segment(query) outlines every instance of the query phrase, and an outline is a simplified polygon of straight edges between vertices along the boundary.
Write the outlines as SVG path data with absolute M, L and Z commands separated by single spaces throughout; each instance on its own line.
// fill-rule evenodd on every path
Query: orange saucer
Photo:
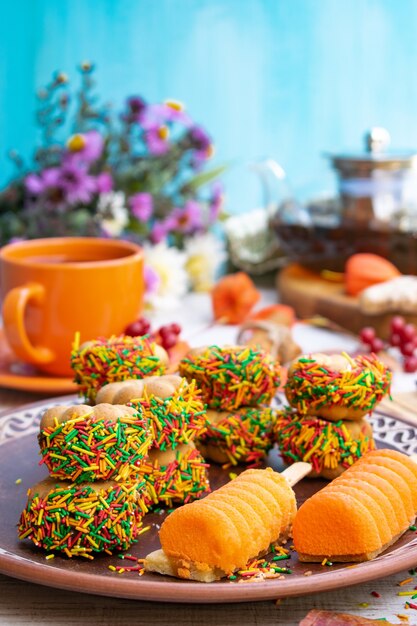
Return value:
M 18 361 L 10 349 L 4 334 L 4 330 L 0 327 L 0 387 L 12 389 L 17 389 L 37 393 L 63 394 L 72 393 L 77 391 L 77 387 L 71 378 L 54 377 L 39 371 L 33 366 Z
M 57 395 L 77 392 L 78 388 L 71 378 L 54 377 L 41 372 L 33 366 L 18 361 L 8 345 L 3 328 L 0 328 L 0 387 L 22 390 L 35 393 Z M 173 373 L 177 371 L 178 362 L 183 358 L 190 348 L 188 343 L 181 341 L 173 348 L 170 354 L 170 364 L 166 373 Z

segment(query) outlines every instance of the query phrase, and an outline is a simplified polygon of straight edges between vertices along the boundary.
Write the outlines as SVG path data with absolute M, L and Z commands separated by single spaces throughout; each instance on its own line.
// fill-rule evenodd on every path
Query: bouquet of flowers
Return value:
M 208 258 L 217 244 L 207 240 L 209 231 L 221 216 L 223 193 L 221 184 L 215 179 L 226 169 L 220 166 L 207 171 L 206 165 L 213 153 L 213 145 L 209 136 L 201 126 L 195 124 L 179 102 L 173 101 L 150 105 L 140 96 L 128 97 L 120 113 L 115 113 L 110 105 L 99 103 L 95 94 L 94 66 L 87 62 L 80 65 L 81 84 L 78 91 L 71 93 L 68 76 L 57 72 L 47 86 L 39 91 L 36 117 L 40 132 L 40 145 L 35 150 L 32 163 L 28 164 L 13 150 L 10 154 L 18 171 L 0 195 L 0 246 L 14 239 L 56 236 L 95 236 L 126 237 L 139 243 L 159 244 L 159 255 L 164 249 L 170 250 L 170 264 L 173 256 L 172 249 L 202 251 L 206 248 Z M 193 287 L 204 288 L 204 269 L 198 261 L 182 256 L 182 265 L 191 267 L 190 279 Z M 202 243 L 196 245 L 195 236 L 203 237 Z M 218 251 L 217 260 L 222 260 L 222 252 Z

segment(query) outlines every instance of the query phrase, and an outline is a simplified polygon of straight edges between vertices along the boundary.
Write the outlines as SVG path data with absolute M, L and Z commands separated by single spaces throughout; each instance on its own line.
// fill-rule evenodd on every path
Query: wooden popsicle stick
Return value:
M 312 464 L 305 462 L 297 462 L 284 470 L 280 475 L 284 476 L 291 487 L 295 485 L 312 471 Z

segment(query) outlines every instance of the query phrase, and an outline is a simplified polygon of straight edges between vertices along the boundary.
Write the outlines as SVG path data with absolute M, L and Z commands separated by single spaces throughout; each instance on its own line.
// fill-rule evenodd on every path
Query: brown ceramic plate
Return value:
M 212 603 L 263 600 L 334 589 L 375 579 L 413 567 L 417 561 L 417 538 L 415 532 L 409 531 L 391 548 L 373 561 L 354 565 L 339 564 L 332 567 L 299 563 L 295 552 L 289 561 L 283 561 L 294 572 L 281 579 L 239 583 L 226 580 L 209 584 L 183 581 L 151 573 L 140 577 L 135 573 L 116 574 L 108 569 L 108 564 L 119 565 L 123 562 L 116 556 L 100 556 L 91 561 L 84 561 L 58 556 L 51 560 L 45 560 L 45 553 L 36 549 L 30 541 L 17 541 L 16 524 L 26 499 L 26 490 L 45 475 L 45 468 L 37 466 L 38 454 L 36 435 L 40 415 L 45 408 L 54 404 L 76 402 L 76 396 L 66 396 L 25 406 L 16 411 L 3 413 L 0 419 L 0 572 L 21 579 L 59 588 L 108 596 L 157 601 Z M 379 447 L 391 447 L 409 454 L 417 452 L 417 428 L 406 422 L 378 412 L 373 419 L 375 435 Z M 163 514 L 149 514 L 145 521 L 153 526 L 129 552 L 141 558 L 159 546 L 157 529 L 163 519 Z M 299 504 L 325 484 L 322 480 L 303 480 L 296 488 Z M 217 488 L 229 479 L 228 472 L 214 465 L 211 474 L 212 487 Z M 312 576 L 303 575 L 310 569 Z M 21 479 L 21 484 L 16 484 L 16 479 Z

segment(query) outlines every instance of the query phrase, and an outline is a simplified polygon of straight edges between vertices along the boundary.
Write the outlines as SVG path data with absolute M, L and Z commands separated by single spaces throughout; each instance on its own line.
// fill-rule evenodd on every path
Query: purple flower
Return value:
M 29 174 L 25 179 L 25 187 L 31 194 L 36 195 L 40 194 L 43 190 L 44 184 L 40 176 L 33 174 Z
M 207 152 L 211 147 L 211 139 L 202 127 L 198 126 L 193 126 L 188 132 L 188 136 L 192 144 L 192 147 L 196 149 L 199 152 Z
M 150 294 L 155 293 L 158 289 L 160 282 L 160 278 L 158 274 L 152 267 L 145 264 L 144 269 L 145 293 Z
M 113 190 L 113 178 L 109 172 L 102 172 L 96 176 L 96 191 L 99 193 L 107 193 Z
M 168 130 L 166 126 L 158 127 L 156 126 L 146 131 L 145 136 L 145 141 L 150 153 L 154 155 L 161 155 L 166 153 L 169 149 L 168 134 Z
M 191 164 L 194 169 L 199 170 L 205 161 L 212 156 L 213 148 L 210 138 L 203 128 L 199 126 L 195 126 L 190 129 L 187 136 L 190 143 L 194 151 L 192 157 Z
M 128 98 L 126 103 L 130 113 L 136 116 L 140 115 L 146 108 L 146 106 L 147 106 L 145 101 L 142 97 L 138 96 L 132 96 Z
M 166 121 L 170 121 L 180 123 L 188 128 L 192 126 L 192 121 L 190 117 L 186 114 L 181 105 L 179 105 L 175 102 L 171 102 L 167 101 L 163 105 L 159 105 L 163 108 L 162 112 L 165 116 Z
M 30 174 L 26 177 L 25 181 L 25 185 L 30 194 L 35 195 L 39 195 L 46 191 L 49 188 L 58 186 L 59 172 L 59 168 L 48 168 L 37 174 Z
M 102 155 L 104 144 L 103 138 L 99 132 L 94 130 L 91 130 L 84 134 L 77 134 L 72 136 L 67 142 L 68 152 L 65 156 L 66 160 L 71 162 L 80 161 L 86 164 L 94 162 Z
M 26 177 L 25 182 L 26 188 L 30 194 L 37 196 L 42 196 L 46 203 L 53 205 L 61 205 L 66 203 L 73 204 L 80 202 L 86 203 L 90 202 L 92 195 L 97 192 L 97 181 L 91 176 L 79 164 L 70 162 L 66 162 L 59 168 L 48 168 L 37 174 L 31 174 Z
M 58 186 L 61 187 L 64 192 L 66 199 L 71 205 L 79 202 L 86 203 L 90 202 L 92 196 L 96 191 L 96 183 L 93 177 L 88 174 L 84 169 L 72 163 L 64 163 L 59 173 Z
M 151 217 L 153 210 L 153 199 L 151 194 L 147 193 L 138 193 L 130 197 L 129 202 L 130 207 L 135 218 L 141 221 L 145 222 Z
M 172 213 L 172 217 L 175 221 L 175 228 L 184 233 L 190 233 L 195 232 L 201 229 L 203 225 L 201 207 L 199 203 L 194 200 L 188 200 L 184 207 L 175 209 Z
M 152 227 L 151 236 L 151 241 L 155 244 L 159 243 L 164 240 L 167 236 L 176 226 L 176 222 L 171 216 L 163 220 L 156 220 Z
M 147 103 L 142 97 L 138 96 L 131 96 L 126 100 L 126 104 L 127 110 L 121 114 L 121 119 L 127 123 L 131 123 L 135 122 L 141 125 L 143 118 L 144 114 L 147 109 Z
M 216 222 L 222 209 L 224 198 L 224 188 L 222 184 L 218 181 L 216 181 L 211 188 L 212 193 L 209 205 L 209 219 L 210 223 Z
M 191 118 L 183 111 L 181 107 L 172 102 L 172 103 L 155 104 L 148 106 L 141 120 L 142 127 L 146 130 L 152 129 L 156 126 L 161 126 L 168 122 L 174 122 L 182 124 L 188 129 L 192 124 Z

